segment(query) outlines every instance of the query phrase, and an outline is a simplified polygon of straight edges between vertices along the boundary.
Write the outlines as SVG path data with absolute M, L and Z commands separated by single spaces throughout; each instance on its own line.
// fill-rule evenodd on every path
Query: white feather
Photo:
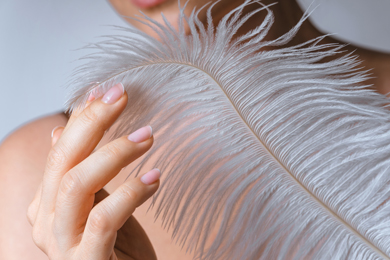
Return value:
M 258 1 L 247 0 L 243 4 L 225 16 L 215 29 L 212 24 L 211 7 L 208 12 L 208 26 L 204 27 L 197 17 L 199 11 L 193 11 L 190 17 L 185 17 L 181 7 L 181 21 L 186 20 L 191 31 L 190 35 L 185 35 L 183 22 L 177 33 L 167 21 L 164 26 L 144 16 L 160 37 L 159 41 L 135 29 L 120 28 L 129 32 L 129 36 L 113 36 L 102 42 L 89 46 L 96 49 L 96 53 L 86 58 L 90 60 L 75 73 L 71 94 L 67 104 L 70 110 L 84 103 L 96 86 L 103 94 L 115 83 L 122 82 L 129 96 L 128 106 L 120 118 L 120 124 L 114 137 L 124 135 L 146 124 L 151 124 L 155 132 L 155 144 L 137 170 L 158 151 L 163 151 L 155 164 L 167 175 L 154 199 L 160 197 L 156 217 L 162 217 L 166 228 L 172 227 L 177 241 L 187 246 L 187 250 L 195 250 L 199 259 L 390 259 L 390 129 L 388 101 L 385 97 L 365 88 L 359 83 L 366 79 L 366 74 L 357 68 L 359 62 L 351 54 L 329 62 L 320 62 L 325 58 L 340 52 L 342 47 L 334 44 L 319 45 L 319 38 L 298 46 L 264 51 L 263 47 L 283 45 L 292 38 L 307 15 L 287 34 L 273 41 L 263 41 L 273 22 L 273 14 L 266 6 L 259 6 L 269 12 L 261 26 L 234 40 L 235 32 L 251 15 L 242 17 L 243 8 Z M 210 230 L 217 225 L 218 235 L 210 242 Z

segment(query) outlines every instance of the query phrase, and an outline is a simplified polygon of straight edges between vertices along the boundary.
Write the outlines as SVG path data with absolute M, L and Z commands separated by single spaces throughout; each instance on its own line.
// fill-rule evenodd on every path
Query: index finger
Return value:
M 100 141 L 105 132 L 117 119 L 126 107 L 127 101 L 127 95 L 124 90 L 123 86 L 120 82 L 109 89 L 103 97 L 98 99 L 93 102 L 78 115 L 71 124 L 66 126 L 61 136 L 52 148 L 49 154 L 44 174 L 42 192 L 42 204 L 46 212 L 54 210 L 57 191 L 63 176 L 68 171 L 87 157 L 94 149 Z
M 86 102 L 85 106 L 81 106 L 77 107 L 69 114 L 68 119 L 69 117 L 68 121 L 67 126 L 70 126 L 75 120 L 83 111 L 86 107 L 87 107 L 95 100 L 103 96 L 103 94 L 97 89 L 99 88 L 96 88 L 92 90 Z

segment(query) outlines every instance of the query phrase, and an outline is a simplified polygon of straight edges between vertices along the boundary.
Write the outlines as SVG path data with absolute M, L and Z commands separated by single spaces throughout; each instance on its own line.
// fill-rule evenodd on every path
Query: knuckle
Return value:
M 30 224 L 33 225 L 35 220 L 35 218 L 37 211 L 37 206 L 34 200 L 28 207 L 27 212 L 27 218 Z
M 133 202 L 137 202 L 140 196 L 137 191 L 136 191 L 132 185 L 128 184 L 124 184 L 123 188 L 120 190 L 120 194 L 128 201 Z
M 97 235 L 109 232 L 112 228 L 111 226 L 110 219 L 107 213 L 102 210 L 92 210 L 89 217 L 89 226 L 92 233 Z
M 104 149 L 105 156 L 109 157 L 110 158 L 119 158 L 123 156 L 123 152 L 117 144 L 111 143 L 108 146 L 107 144 L 105 151 Z
M 64 164 L 67 160 L 67 158 L 66 153 L 62 147 L 58 146 L 54 146 L 50 151 L 47 160 L 47 166 L 51 169 L 55 169 Z
M 67 197 L 71 195 L 75 195 L 79 194 L 82 188 L 82 185 L 80 180 L 77 176 L 77 174 L 74 174 L 70 172 L 64 176 L 60 184 L 59 190 L 61 194 Z
M 41 249 L 42 251 L 46 252 L 45 239 L 45 235 L 42 229 L 38 226 L 34 225 L 32 231 L 32 237 L 33 241 L 37 247 Z
M 85 123 L 89 125 L 91 124 L 95 124 L 97 120 L 98 122 L 99 117 L 97 113 L 89 106 L 83 112 L 80 117 L 80 121 L 81 120 Z

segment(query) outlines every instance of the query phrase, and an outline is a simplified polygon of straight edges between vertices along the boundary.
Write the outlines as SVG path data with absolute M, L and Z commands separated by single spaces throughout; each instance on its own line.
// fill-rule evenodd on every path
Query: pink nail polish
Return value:
M 102 102 L 106 103 L 107 104 L 112 104 L 119 100 L 120 98 L 124 93 L 124 88 L 122 84 L 123 83 L 118 83 L 109 89 L 102 98 Z
M 93 93 L 90 93 L 90 94 L 87 100 L 89 102 L 93 102 L 91 101 L 95 100 L 95 95 L 94 97 Z
M 159 169 L 155 168 L 143 175 L 140 179 L 144 184 L 149 185 L 157 181 L 160 177 L 161 173 Z
M 139 143 L 145 141 L 150 138 L 153 134 L 152 127 L 150 126 L 146 126 L 137 130 L 128 136 L 128 140 L 133 141 L 131 142 Z

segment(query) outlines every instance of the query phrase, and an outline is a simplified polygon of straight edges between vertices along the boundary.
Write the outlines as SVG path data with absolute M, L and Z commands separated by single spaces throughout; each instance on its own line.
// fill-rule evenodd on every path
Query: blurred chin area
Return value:
M 121 33 L 112 29 L 109 25 L 130 26 L 126 16 L 133 16 L 139 14 L 139 9 L 129 0 L 73 0 L 63 1 L 41 0 L 0 0 L 0 71 L 2 98 L 0 105 L 0 140 L 16 128 L 26 122 L 45 115 L 63 110 L 67 91 L 65 87 L 73 69 L 80 64 L 75 60 L 89 53 L 87 50 L 75 50 L 89 43 L 99 41 L 99 36 Z M 361 47 L 390 53 L 390 17 L 388 13 L 390 6 L 390 0 L 316 0 L 312 6 L 318 6 L 310 19 L 318 29 L 325 33 L 333 33 L 334 37 Z M 172 24 L 177 24 L 178 10 L 177 0 L 168 0 L 162 4 L 152 8 L 142 8 L 143 13 L 162 23 L 160 14 L 162 11 Z M 187 14 L 189 15 L 193 7 L 200 7 L 209 0 L 191 0 L 188 4 Z M 304 10 L 314 1 L 310 0 L 297 0 Z M 148 33 L 153 34 L 146 26 L 133 21 L 133 25 Z M 238 5 L 236 0 L 223 0 L 221 5 Z
M 140 30 L 158 39 L 158 34 L 154 31 L 148 25 L 131 18 L 136 18 L 141 20 L 145 22 L 143 15 L 144 14 L 158 22 L 164 25 L 164 21 L 161 15 L 163 13 L 167 21 L 177 29 L 177 23 L 179 15 L 179 8 L 177 0 L 167 0 L 158 5 L 154 7 L 148 8 L 140 8 L 135 5 L 132 0 L 110 0 L 110 2 L 119 15 L 123 17 L 128 23 Z M 189 11 L 193 9 L 191 5 L 186 8 L 186 15 L 190 15 Z M 142 2 L 144 0 L 138 0 L 138 2 Z M 148 0 L 145 2 L 149 2 Z
M 121 16 L 132 25 L 144 32 L 158 39 L 158 34 L 146 24 L 130 18 L 131 17 L 137 18 L 145 22 L 143 18 L 143 14 L 162 24 L 166 24 L 161 14 L 162 12 L 166 20 L 176 29 L 178 29 L 179 9 L 178 0 L 108 0 Z M 231 10 L 245 1 L 239 0 L 222 0 L 213 7 L 213 17 L 215 21 L 224 15 L 226 10 Z M 197 9 L 205 5 L 209 6 L 218 0 L 193 0 L 187 1 L 181 0 L 180 2 L 181 6 L 187 5 L 184 12 L 188 18 L 191 14 L 192 10 Z M 203 23 L 206 19 L 206 14 L 207 8 L 203 8 L 199 13 L 198 17 Z M 185 29 L 188 34 L 189 30 L 184 22 Z M 160 4 L 153 5 L 153 3 L 158 3 Z M 151 6 L 149 7 L 143 7 L 145 6 Z

